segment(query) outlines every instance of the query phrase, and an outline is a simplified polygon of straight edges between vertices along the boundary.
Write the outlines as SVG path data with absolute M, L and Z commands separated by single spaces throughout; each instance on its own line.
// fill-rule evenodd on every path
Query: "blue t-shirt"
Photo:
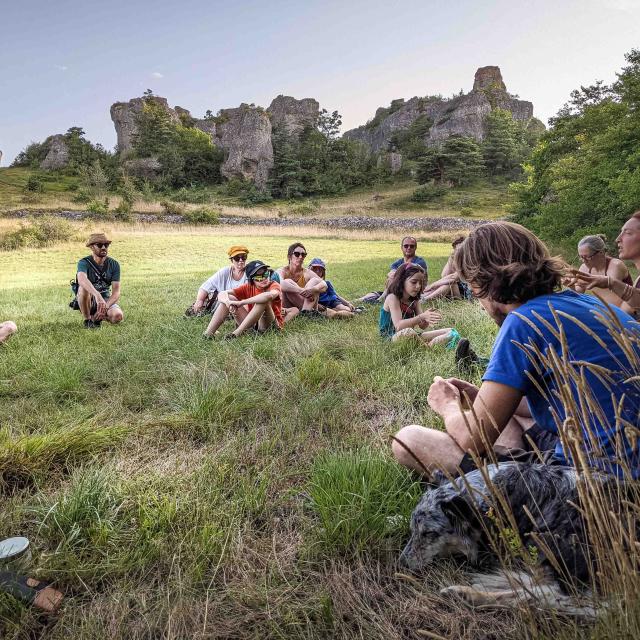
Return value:
M 334 308 L 336 305 L 342 303 L 338 296 L 331 282 L 326 280 L 327 287 L 326 291 L 322 293 L 319 297 L 319 304 L 329 308 Z
M 427 262 L 422 257 L 418 256 L 414 256 L 411 261 L 412 263 L 421 266 L 427 273 L 428 271 Z M 390 269 L 393 270 L 397 270 L 404 262 L 404 258 L 400 258 L 391 264 Z
M 560 425 L 566 417 L 565 409 L 557 396 L 557 385 L 552 374 L 535 355 L 535 348 L 545 355 L 551 347 L 558 354 L 562 353 L 561 342 L 543 322 L 548 322 L 557 333 L 559 323 L 565 335 L 569 358 L 577 375 L 583 374 L 592 397 L 602 413 L 600 418 L 592 411 L 588 411 L 588 424 L 578 415 L 577 420 L 585 432 L 591 431 L 608 460 L 598 462 L 595 455 L 590 459 L 594 465 L 617 473 L 621 470 L 608 462 L 615 458 L 615 438 L 621 435 L 629 464 L 636 478 L 640 475 L 640 456 L 616 426 L 615 411 L 611 396 L 618 402 L 626 394 L 621 416 L 636 426 L 640 412 L 640 393 L 637 385 L 623 382 L 633 374 L 633 368 L 623 351 L 596 316 L 609 317 L 606 307 L 595 297 L 567 290 L 560 292 L 536 297 L 509 313 L 499 331 L 483 380 L 497 382 L 517 389 L 525 395 L 533 418 L 542 429 L 557 433 L 556 413 Z M 629 315 L 616 307 L 612 308 L 619 321 L 626 329 L 638 333 L 640 326 Z M 580 363 L 589 363 L 611 370 L 612 380 L 609 388 L 586 366 Z M 587 397 L 571 382 L 571 394 L 577 406 L 586 409 Z M 568 461 L 559 440 L 554 454 L 564 462 Z M 579 326 L 578 321 L 605 343 L 604 349 L 589 333 Z M 558 322 L 554 317 L 551 308 L 558 314 Z

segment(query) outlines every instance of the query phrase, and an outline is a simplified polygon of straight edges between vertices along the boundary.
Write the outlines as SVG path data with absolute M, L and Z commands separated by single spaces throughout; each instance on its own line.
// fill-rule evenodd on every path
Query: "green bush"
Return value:
M 416 189 L 411 196 L 411 200 L 418 203 L 429 202 L 439 199 L 448 191 L 448 188 L 440 184 L 427 184 Z
M 39 193 L 43 192 L 44 188 L 43 182 L 38 176 L 31 174 L 28 179 L 25 185 L 24 190 L 25 193 Z
M 38 248 L 50 246 L 59 242 L 67 241 L 72 238 L 73 229 L 70 223 L 64 219 L 46 216 L 36 219 L 31 224 L 22 226 L 18 229 L 4 235 L 0 240 L 0 249 L 5 250 L 15 250 L 28 247 L 33 248 Z
M 201 207 L 191 210 L 186 210 L 183 215 L 186 221 L 195 224 L 214 225 L 219 224 L 219 212 L 213 210 L 205 207 Z
M 308 200 L 305 202 L 297 205 L 291 208 L 289 211 L 292 215 L 303 216 L 311 214 L 315 212 L 319 207 L 319 203 L 314 200 Z
M 186 212 L 186 207 L 183 205 L 175 202 L 164 200 L 159 203 L 166 215 L 176 215 L 185 216 Z
M 473 208 L 469 207 L 462 207 L 459 212 L 460 216 L 467 217 L 471 217 L 474 213 L 474 212 Z
M 93 214 L 100 215 L 107 215 L 109 212 L 109 198 L 105 197 L 102 201 L 97 200 L 93 200 L 88 203 L 87 207 L 87 211 Z

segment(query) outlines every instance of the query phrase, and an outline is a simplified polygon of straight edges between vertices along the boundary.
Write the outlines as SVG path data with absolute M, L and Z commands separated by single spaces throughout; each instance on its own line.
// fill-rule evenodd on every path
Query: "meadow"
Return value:
M 389 436 L 407 423 L 442 425 L 425 400 L 434 375 L 456 375 L 452 351 L 410 343 L 388 344 L 377 335 L 378 306 L 347 322 L 298 320 L 280 335 L 246 336 L 230 343 L 200 338 L 207 320 L 182 317 L 202 281 L 227 262 L 225 251 L 230 244 L 248 243 L 252 257 L 281 266 L 292 238 L 280 232 L 212 227 L 113 225 L 104 228 L 114 239 L 110 254 L 122 263 L 124 324 L 92 331 L 83 330 L 80 315 L 67 307 L 76 260 L 88 253 L 81 240 L 89 228 L 75 223 L 76 240 L 48 248 L 0 252 L 0 318 L 16 320 L 20 331 L 0 351 L 0 537 L 27 535 L 33 544 L 35 575 L 53 581 L 66 595 L 60 614 L 46 619 L 7 596 L 0 597 L 2 638 L 370 638 L 479 638 L 580 636 L 580 628 L 543 612 L 469 609 L 438 594 L 439 588 L 465 579 L 460 567 L 446 562 L 422 576 L 407 576 L 396 561 L 408 534 L 408 518 L 424 487 L 390 457 Z M 356 232 L 342 238 L 324 236 L 317 230 L 299 231 L 310 254 L 328 261 L 328 276 L 340 293 L 352 299 L 381 285 L 390 262 L 399 255 L 398 239 Z M 489 352 L 497 328 L 476 303 L 442 302 L 443 325 L 454 326 L 483 353 Z M 449 254 L 450 244 L 419 238 L 419 252 L 437 275 Z M 604 622 L 599 637 L 608 637 Z

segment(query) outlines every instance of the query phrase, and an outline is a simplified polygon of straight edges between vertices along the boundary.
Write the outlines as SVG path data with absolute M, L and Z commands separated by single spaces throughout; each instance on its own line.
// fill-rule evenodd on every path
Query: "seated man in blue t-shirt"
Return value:
M 388 272 L 384 290 L 369 293 L 358 300 L 370 303 L 383 302 L 386 296 L 389 285 L 397 269 L 404 263 L 411 263 L 416 264 L 423 268 L 428 279 L 428 267 L 424 258 L 416 255 L 417 245 L 417 239 L 411 236 L 407 236 L 402 239 L 400 244 L 403 256 L 395 261 L 390 265 L 390 271 Z
M 640 458 L 636 444 L 627 438 L 622 424 L 638 425 L 640 398 L 638 383 L 627 382 L 633 375 L 638 356 L 629 340 L 624 344 L 625 336 L 638 332 L 638 324 L 620 308 L 607 308 L 599 299 L 569 290 L 559 291 L 566 265 L 551 257 L 545 245 L 533 234 L 517 224 L 497 222 L 477 227 L 457 250 L 454 257 L 455 269 L 469 284 L 474 294 L 500 328 L 480 389 L 462 380 L 436 378 L 429 389 L 428 403 L 444 420 L 445 432 L 413 425 L 402 428 L 393 444 L 394 455 L 403 464 L 421 472 L 439 469 L 451 474 L 470 471 L 491 446 L 501 456 L 526 459 L 525 451 L 540 450 L 544 461 L 556 464 L 576 464 L 575 451 L 586 464 L 620 475 L 640 477 Z
M 77 266 L 77 300 L 79 308 L 84 318 L 84 327 L 90 329 L 99 328 L 103 319 L 113 325 L 123 321 L 123 313 L 118 303 L 120 296 L 120 266 L 118 262 L 107 255 L 111 242 L 104 233 L 95 233 L 90 235 L 86 245 L 92 250 L 92 255 L 80 259 Z

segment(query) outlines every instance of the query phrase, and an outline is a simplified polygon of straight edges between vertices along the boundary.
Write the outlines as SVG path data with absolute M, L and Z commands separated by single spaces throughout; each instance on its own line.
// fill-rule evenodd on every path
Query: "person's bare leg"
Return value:
M 220 302 L 209 323 L 203 334 L 208 337 L 212 337 L 224 322 L 229 315 L 229 308 L 225 303 Z
M 258 303 L 253 305 L 253 307 L 245 316 L 237 327 L 232 333 L 237 336 L 241 335 L 258 322 L 264 313 L 267 303 Z
M 108 309 L 106 319 L 111 324 L 116 324 L 121 323 L 124 317 L 121 308 L 116 308 L 110 307 L 112 308 Z
M 465 453 L 446 432 L 428 428 L 418 425 L 408 425 L 395 434 L 395 438 L 403 443 L 416 457 L 420 463 L 415 460 L 404 447 L 394 440 L 392 444 L 392 452 L 397 461 L 404 466 L 424 475 L 426 470 L 430 473 L 436 470 L 441 470 L 446 473 L 455 475 Z
M 289 322 L 299 315 L 300 309 L 295 307 L 282 308 L 283 319 L 285 324 Z
M 14 322 L 10 321 L 6 321 L 1 323 L 0 324 L 0 343 L 2 343 L 9 339 L 17 330 L 17 326 Z
M 269 329 L 276 321 L 275 314 L 271 305 L 266 303 L 264 312 L 260 318 L 258 322 L 258 327 L 259 331 L 263 332 Z
M 441 328 L 432 330 L 424 331 L 420 334 L 420 338 L 431 347 L 435 345 L 444 343 L 448 342 L 450 336 L 451 330 L 450 328 Z
M 77 300 L 82 314 L 84 319 L 87 320 L 91 319 L 91 308 L 92 296 L 83 288 L 79 286 L 77 294 Z
M 421 301 L 427 301 L 432 300 L 438 298 L 444 298 L 457 299 L 461 297 L 457 285 L 444 284 L 426 293 L 421 296 Z M 458 290 L 457 293 L 453 289 Z

